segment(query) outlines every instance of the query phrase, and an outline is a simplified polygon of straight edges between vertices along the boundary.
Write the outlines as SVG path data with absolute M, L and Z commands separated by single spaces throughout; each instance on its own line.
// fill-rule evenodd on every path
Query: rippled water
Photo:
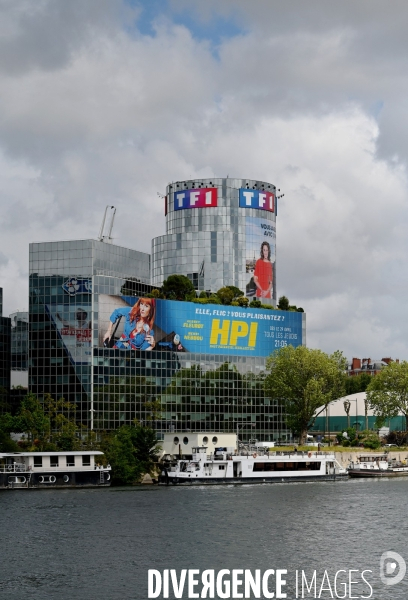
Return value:
M 371 599 L 406 599 L 408 590 L 407 578 L 396 586 L 385 586 L 379 579 L 380 556 L 386 550 L 398 551 L 408 562 L 407 479 L 401 479 L 219 487 L 145 487 L 84 490 L 4 491 L 0 493 L 2 521 L 0 544 L 2 563 L 0 575 L 0 597 L 9 600 L 38 599 L 73 600 L 122 600 L 147 599 L 147 569 L 259 569 L 287 569 L 287 598 L 295 598 L 295 570 L 304 570 L 309 577 L 317 570 L 318 589 L 325 569 L 332 580 L 339 569 L 373 570 L 367 576 L 373 589 Z M 355 585 L 352 590 L 354 596 L 370 595 L 370 587 Z M 331 598 L 327 590 L 319 597 Z M 345 594 L 340 587 L 337 595 Z

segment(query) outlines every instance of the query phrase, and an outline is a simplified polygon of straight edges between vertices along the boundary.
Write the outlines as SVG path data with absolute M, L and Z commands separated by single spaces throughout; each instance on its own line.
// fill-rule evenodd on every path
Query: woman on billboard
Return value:
M 118 319 L 125 318 L 124 330 L 121 336 L 112 347 L 119 349 L 127 349 L 151 351 L 155 347 L 154 332 L 152 328 L 154 323 L 156 306 L 154 298 L 139 298 L 136 304 L 132 307 L 123 307 L 114 310 L 110 317 L 110 323 L 103 339 L 104 346 L 109 346 L 109 341 L 112 335 L 113 328 Z
M 256 263 L 254 273 L 254 280 L 256 287 L 256 297 L 261 298 L 272 298 L 273 275 L 272 268 L 270 243 L 263 241 L 260 250 L 260 257 Z

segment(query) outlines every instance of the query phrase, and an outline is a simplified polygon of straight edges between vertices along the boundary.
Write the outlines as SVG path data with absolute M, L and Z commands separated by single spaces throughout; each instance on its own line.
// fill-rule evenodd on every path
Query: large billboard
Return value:
M 297 346 L 302 344 L 302 313 L 262 309 L 243 309 L 238 307 L 213 305 L 200 305 L 193 303 L 122 296 L 99 295 L 99 346 L 134 351 L 164 351 L 257 356 L 267 357 L 276 349 L 289 345 Z
M 276 252 L 276 222 L 256 217 L 246 217 L 246 246 L 245 250 L 246 254 L 245 262 L 247 278 L 246 289 L 246 296 L 251 299 L 255 298 L 264 304 L 275 305 L 276 297 L 276 279 L 275 274 Z
M 71 361 L 74 365 L 86 364 L 90 363 L 92 354 L 91 347 L 92 336 L 91 315 L 91 303 L 83 303 L 78 305 L 60 304 L 50 304 L 46 305 L 46 310 L 57 330 L 60 338 L 70 357 Z

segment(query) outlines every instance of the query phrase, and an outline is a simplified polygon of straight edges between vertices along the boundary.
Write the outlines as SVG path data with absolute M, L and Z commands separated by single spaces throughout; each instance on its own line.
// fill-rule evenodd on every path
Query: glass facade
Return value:
M 166 234 L 152 240 L 152 284 L 161 285 L 168 276 L 176 273 L 188 276 L 197 290 L 216 291 L 222 287 L 232 285 L 244 291 L 249 298 L 257 296 L 263 303 L 276 304 L 276 188 L 271 183 L 245 179 L 214 178 L 202 180 L 174 182 L 166 187 Z M 256 269 L 256 263 L 264 257 L 260 247 L 267 244 L 269 260 L 261 263 L 264 268 L 260 275 Z M 210 193 L 213 189 L 215 193 L 214 199 Z
M 11 323 L 11 369 L 15 371 L 24 371 L 28 370 L 28 342 L 29 320 L 28 312 L 18 311 L 10 315 Z
M 5 412 L 9 410 L 10 390 L 10 380 L 11 358 L 10 350 L 11 344 L 11 319 L 2 316 L 2 288 L 0 288 L 0 412 Z
M 190 192 L 180 199 L 173 190 L 182 183 L 168 185 L 166 235 L 152 241 L 153 256 L 95 240 L 30 244 L 29 341 L 29 388 L 41 398 L 48 392 L 55 398 L 63 397 L 76 404 L 78 421 L 95 430 L 111 430 L 135 420 L 152 424 L 158 431 L 238 431 L 241 439 L 286 440 L 289 436 L 281 406 L 264 396 L 265 358 L 277 348 L 288 344 L 305 344 L 305 314 L 279 311 L 147 299 L 146 295 L 169 275 L 176 273 L 186 274 L 198 289 L 215 290 L 226 285 L 235 285 L 257 298 L 257 290 L 265 286 L 262 302 L 272 304 L 276 296 L 276 220 L 275 188 L 270 184 L 248 180 L 217 179 L 200 182 L 198 194 L 193 182 L 183 182 L 183 189 Z M 267 205 L 267 209 L 245 204 L 253 201 Z M 259 272 L 259 259 L 266 263 L 265 274 Z M 263 237 L 268 239 L 268 251 L 262 252 Z M 203 206 L 190 208 L 183 201 Z

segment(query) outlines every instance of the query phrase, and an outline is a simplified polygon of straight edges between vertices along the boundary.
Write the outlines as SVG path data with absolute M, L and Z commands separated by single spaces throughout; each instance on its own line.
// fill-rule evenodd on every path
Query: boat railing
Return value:
M 14 464 L 0 465 L 0 472 L 5 473 L 21 472 L 25 472 L 27 469 L 26 465 L 23 463 L 12 463 Z
M 84 471 L 95 470 L 110 471 L 111 469 L 110 464 L 106 467 L 100 466 L 90 466 L 92 465 L 84 466 L 85 465 L 77 466 L 69 466 L 47 467 L 34 467 L 19 463 L 13 463 L 15 464 L 0 465 L 0 473 L 15 473 L 28 472 L 33 473 L 71 471 Z

